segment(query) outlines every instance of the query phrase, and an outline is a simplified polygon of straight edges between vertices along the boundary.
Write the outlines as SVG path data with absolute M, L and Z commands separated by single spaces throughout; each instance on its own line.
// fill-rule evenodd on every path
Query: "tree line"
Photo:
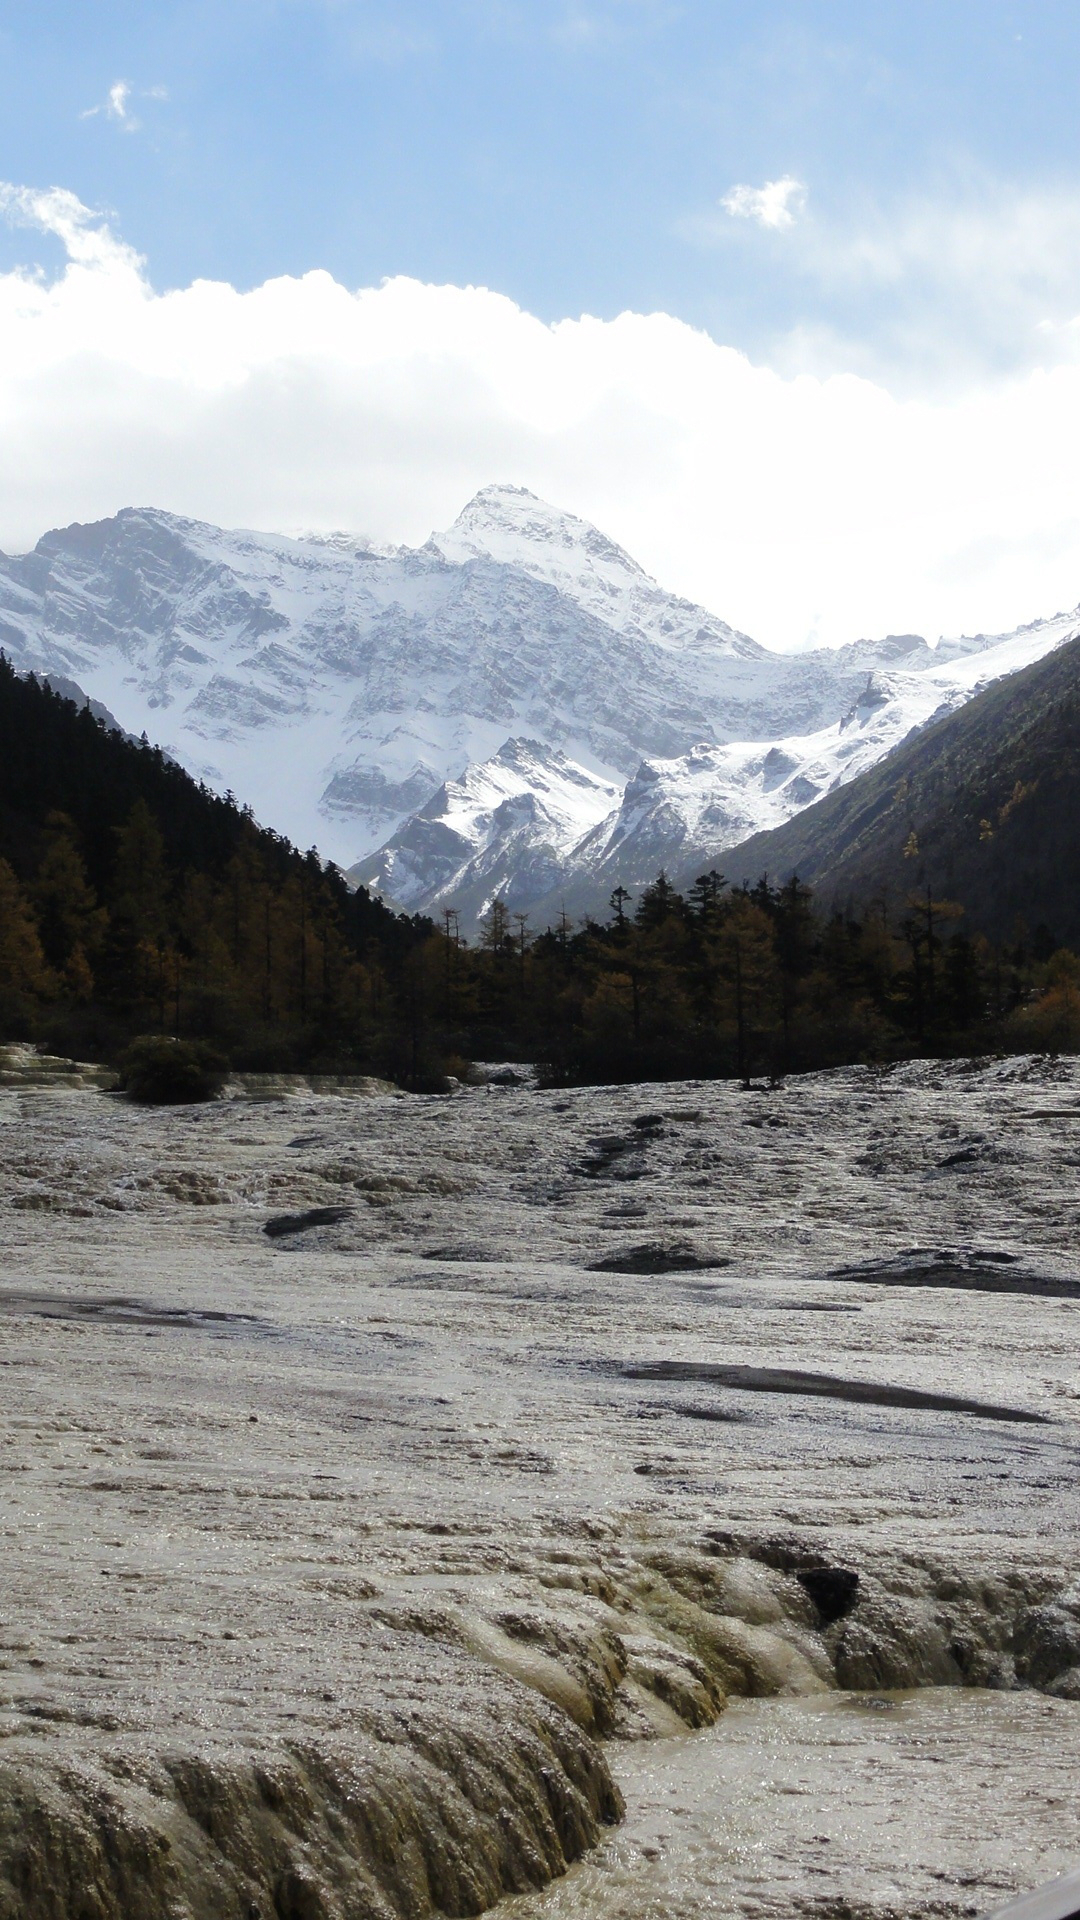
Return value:
M 531 932 L 527 918 L 494 901 L 474 944 L 459 939 L 453 914 L 410 955 L 409 968 L 423 977 L 415 995 L 428 1031 L 466 1057 L 480 1046 L 537 1060 L 553 1083 L 717 1076 L 766 1077 L 853 1062 L 1003 1050 L 1070 1049 L 1080 1043 L 1080 962 L 1043 927 L 998 946 L 965 930 L 961 904 L 913 892 L 891 911 L 882 899 L 823 911 L 800 881 L 732 887 L 713 869 L 680 894 L 662 873 L 635 898 L 616 887 L 606 916 Z

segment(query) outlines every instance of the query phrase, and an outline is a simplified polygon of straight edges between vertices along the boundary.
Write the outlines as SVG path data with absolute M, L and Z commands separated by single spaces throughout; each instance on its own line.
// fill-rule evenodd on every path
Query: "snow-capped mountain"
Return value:
M 444 782 L 494 754 L 509 736 L 537 737 L 603 778 L 629 777 L 643 753 L 677 755 L 702 737 L 720 739 L 824 717 L 835 697 L 831 674 L 796 671 L 700 610 L 660 592 L 635 564 L 578 520 L 546 510 L 544 542 L 562 526 L 561 552 L 594 547 L 618 584 L 615 625 L 590 610 L 603 570 L 595 554 L 576 598 L 534 569 L 497 557 L 511 536 L 527 551 L 538 501 L 518 490 L 494 488 L 477 497 L 461 518 L 475 552 L 447 559 L 455 529 L 419 550 L 376 550 L 341 537 L 300 539 L 222 530 L 153 510 L 128 510 L 107 521 L 46 534 L 31 554 L 0 560 L 0 643 L 17 666 L 72 677 L 136 733 L 144 729 L 211 786 L 230 788 L 297 840 L 349 861 L 373 849 Z M 482 528 L 490 522 L 492 554 L 479 551 Z
M 562 883 L 580 843 L 620 805 L 620 789 L 538 741 L 518 738 L 507 740 L 497 754 L 481 765 L 467 768 L 459 780 L 446 782 L 377 853 L 350 869 L 350 877 L 407 909 L 428 911 L 453 904 L 466 924 L 482 913 L 492 898 L 501 896 L 511 908 L 530 905 Z
M 556 897 L 595 906 L 619 879 L 631 886 L 687 859 L 712 856 L 764 826 L 776 824 L 883 754 L 910 730 L 1078 630 L 1074 614 L 1007 635 L 939 643 L 908 635 L 791 657 L 767 651 L 717 617 L 664 590 L 598 530 L 515 487 L 487 487 L 469 503 L 452 527 L 417 548 L 378 549 L 345 536 L 297 538 L 223 530 L 147 508 L 47 534 L 31 554 L 0 559 L 0 644 L 17 667 L 73 679 L 133 733 L 145 731 L 197 776 L 251 804 L 259 817 L 342 864 L 412 911 L 458 903 L 465 921 L 499 891 L 538 915 Z
M 991 641 L 980 640 L 977 652 L 960 653 L 953 643 L 942 643 L 925 665 L 920 647 L 913 670 L 870 672 L 852 704 L 833 725 L 804 736 L 715 746 L 705 743 L 673 760 L 645 759 L 625 789 L 618 810 L 585 835 L 571 853 L 561 880 L 580 897 L 584 882 L 590 899 L 602 892 L 601 884 L 645 885 L 663 865 L 669 871 L 685 869 L 689 861 L 711 859 L 766 828 L 781 825 L 818 798 L 872 766 L 914 731 L 960 706 L 983 687 L 1033 661 L 1080 630 L 1079 611 Z
M 523 488 L 489 487 L 469 502 L 447 533 L 433 534 L 423 550 L 451 562 L 493 561 L 545 582 L 618 633 L 644 633 L 666 652 L 701 652 L 758 661 L 764 649 L 711 613 L 662 589 L 625 551 L 590 524 L 548 505 Z

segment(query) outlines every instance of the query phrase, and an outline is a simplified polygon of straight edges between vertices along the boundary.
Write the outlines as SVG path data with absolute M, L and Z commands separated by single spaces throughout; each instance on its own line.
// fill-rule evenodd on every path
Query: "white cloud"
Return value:
M 760 189 L 744 184 L 735 185 L 721 199 L 721 206 L 733 217 L 751 220 L 764 227 L 776 230 L 791 227 L 806 200 L 806 186 L 795 177 L 786 175 L 777 180 L 766 182 Z
M 143 125 L 130 108 L 133 90 L 129 82 L 120 78 L 109 88 L 105 101 L 83 111 L 79 117 L 85 120 L 101 115 L 118 123 L 122 131 L 132 133 L 139 131 Z M 143 91 L 138 97 L 155 101 L 165 101 L 168 97 L 167 89 L 162 86 L 153 86 Z
M 131 118 L 128 107 L 131 90 L 129 83 L 121 80 L 113 84 L 109 91 L 105 110 L 109 116 L 124 122 L 129 122 Z
M 1071 326 L 1080 308 L 1080 195 L 1074 182 L 1026 186 L 967 173 L 941 181 L 936 188 L 883 205 L 864 198 L 827 209 L 809 204 L 784 240 L 781 284 L 769 281 L 770 313 L 795 309 L 800 315 L 798 326 L 759 333 L 760 350 L 784 370 L 859 370 L 896 387 L 959 382 L 1050 363 L 1061 352 L 1070 360 L 1076 348 Z M 683 238 L 700 247 L 727 250 L 752 240 L 733 226 L 734 196 L 757 192 L 737 187 L 721 204 L 726 211 L 685 218 L 679 228 Z M 788 183 L 778 182 L 759 190 L 764 196 Z
M 79 267 L 100 269 L 100 290 L 116 289 L 122 279 L 142 286 L 143 259 L 124 242 L 116 238 L 102 216 L 87 208 L 73 193 L 63 188 L 33 189 L 0 182 L 0 215 L 12 225 L 35 228 L 60 239 L 70 262 L 66 280 L 75 284 L 77 278 L 70 269 Z M 6 312 L 8 294 L 17 295 L 25 276 L 17 272 L 0 278 L 0 313 Z
M 362 529 L 379 539 L 418 541 L 450 520 L 473 491 L 490 481 L 513 480 L 597 522 L 663 580 L 772 644 L 798 645 L 813 628 L 828 642 L 873 632 L 999 629 L 1080 600 L 1080 343 L 1074 330 L 1055 335 L 1055 363 L 939 400 L 900 398 L 866 377 L 777 374 L 664 313 L 544 323 L 492 291 L 397 280 L 353 293 L 322 272 L 271 280 L 244 293 L 218 281 L 155 292 L 139 257 L 68 192 L 0 189 L 0 212 L 60 237 L 70 260 L 53 280 L 34 268 L 0 274 L 0 547 L 22 550 L 50 526 L 110 515 L 123 505 L 152 504 L 231 525 Z
M 93 118 L 100 114 L 119 123 L 125 132 L 137 132 L 141 124 L 128 108 L 132 90 L 129 83 L 124 80 L 117 80 L 109 89 L 105 101 L 83 111 L 79 117 L 83 119 Z

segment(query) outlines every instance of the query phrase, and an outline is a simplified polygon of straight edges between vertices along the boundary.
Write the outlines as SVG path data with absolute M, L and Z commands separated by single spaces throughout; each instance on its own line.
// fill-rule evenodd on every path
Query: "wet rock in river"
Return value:
M 829 1625 L 849 1614 L 857 1601 L 860 1582 L 858 1573 L 850 1569 L 827 1565 L 800 1569 L 796 1574 L 798 1581 L 811 1600 L 823 1625 Z
M 1017 1675 L 1022 1682 L 1049 1691 L 1057 1691 L 1065 1676 L 1080 1667 L 1080 1621 L 1062 1605 L 1052 1603 L 1024 1609 L 1017 1618 L 1014 1636 Z
M 672 1361 L 662 1361 L 623 1368 L 625 1378 L 702 1381 L 736 1390 L 829 1398 L 886 1406 L 963 1413 L 985 1418 L 1045 1425 L 1048 1416 L 1033 1411 L 1005 1407 L 977 1400 L 906 1387 L 855 1380 L 794 1369 Z
M 731 1261 L 723 1256 L 699 1253 L 688 1244 L 652 1242 L 617 1250 L 587 1264 L 586 1271 L 649 1275 L 710 1270 L 730 1266 Z
M 265 1223 L 263 1233 L 271 1238 L 286 1237 L 320 1227 L 335 1225 L 352 1216 L 355 1212 L 354 1208 L 347 1206 L 328 1206 L 311 1208 L 297 1213 L 274 1216 Z
M 1000 1249 L 961 1248 L 914 1248 L 892 1256 L 831 1270 L 827 1277 L 831 1280 L 871 1285 L 943 1288 L 1073 1299 L 1080 1299 L 1080 1280 L 1043 1273 L 1025 1267 L 1016 1255 Z

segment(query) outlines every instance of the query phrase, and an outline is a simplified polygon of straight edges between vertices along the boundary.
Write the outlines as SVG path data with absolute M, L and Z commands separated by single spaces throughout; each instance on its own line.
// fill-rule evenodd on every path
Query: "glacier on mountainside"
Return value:
M 513 486 L 483 488 L 448 529 L 417 548 L 378 548 L 343 535 L 298 538 L 221 529 L 153 509 L 126 509 L 107 521 L 49 532 L 28 555 L 0 558 L 0 645 L 18 669 L 71 678 L 133 734 L 144 732 L 215 789 L 232 791 L 267 823 L 323 853 L 413 912 L 457 904 L 466 923 L 498 892 L 534 914 L 600 905 L 616 881 L 638 886 L 661 866 L 714 856 L 871 764 L 913 729 L 1078 631 L 1078 612 L 1005 635 L 928 643 L 910 634 L 793 656 L 768 651 L 714 615 L 664 590 L 599 530 Z

